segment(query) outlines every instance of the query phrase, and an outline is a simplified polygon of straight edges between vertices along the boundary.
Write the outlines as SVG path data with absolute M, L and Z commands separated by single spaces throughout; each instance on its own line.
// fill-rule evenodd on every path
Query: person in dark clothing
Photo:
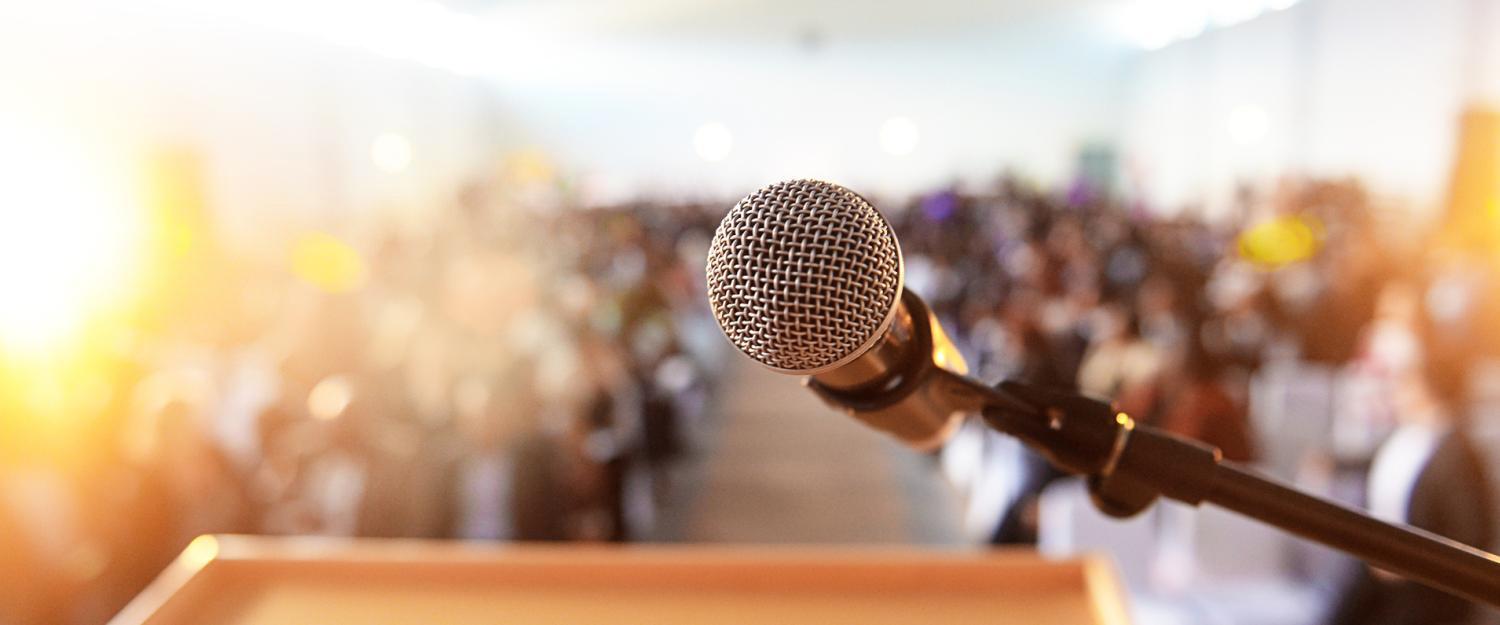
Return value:
M 1015 500 L 1006 510 L 990 539 L 990 543 L 995 545 L 1036 544 L 1038 525 L 1037 505 L 1042 491 L 1054 481 L 1067 475 L 1038 453 L 1025 448 L 1022 459 L 1023 465 L 1021 480 Z M 1039 387 L 1060 390 L 1071 390 L 1075 388 L 1076 370 L 1066 370 L 1055 355 L 1060 351 L 1051 340 L 1030 322 L 1021 322 L 1018 327 L 1024 349 L 1024 360 L 1016 379 Z
M 529 432 L 520 436 L 515 445 L 516 473 L 511 498 L 514 523 L 514 539 L 520 541 L 560 541 L 569 539 L 567 523 L 567 502 L 561 494 L 566 492 L 568 487 L 563 448 L 555 439 L 541 432 Z
M 1387 520 L 1407 523 L 1465 544 L 1483 547 L 1490 545 L 1497 518 L 1483 453 L 1465 429 L 1464 409 L 1466 395 L 1463 382 L 1469 370 L 1462 362 L 1446 363 L 1430 357 L 1420 370 L 1406 376 L 1395 392 L 1399 426 L 1378 451 L 1370 471 L 1368 504 L 1372 513 Z M 1330 625 L 1456 625 L 1471 622 L 1479 610 L 1474 604 L 1451 594 L 1362 565 L 1339 598 L 1329 619 Z
M 1470 545 L 1487 545 L 1491 535 L 1493 509 L 1479 451 L 1466 434 L 1455 430 L 1442 437 L 1410 489 L 1406 523 Z M 1470 602 L 1442 591 L 1363 566 L 1345 590 L 1329 622 L 1333 625 L 1437 625 L 1469 623 L 1477 608 Z

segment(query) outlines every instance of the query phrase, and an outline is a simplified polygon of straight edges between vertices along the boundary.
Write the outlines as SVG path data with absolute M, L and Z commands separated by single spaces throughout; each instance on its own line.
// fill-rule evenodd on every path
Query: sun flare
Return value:
M 49 353 L 76 338 L 85 325 L 117 303 L 128 287 L 137 265 L 141 213 L 123 168 L 105 168 L 106 160 L 68 143 L 65 139 L 45 135 L 36 128 L 0 122 L 0 352 L 9 355 Z

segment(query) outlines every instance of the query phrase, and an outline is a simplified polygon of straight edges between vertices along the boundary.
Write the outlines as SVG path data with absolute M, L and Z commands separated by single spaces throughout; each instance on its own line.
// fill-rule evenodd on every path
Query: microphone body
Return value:
M 964 360 L 920 298 L 904 288 L 904 265 L 892 226 L 865 199 L 843 187 L 825 182 L 802 180 L 769 185 L 737 203 L 720 224 L 711 242 L 707 269 L 709 301 L 715 317 L 731 342 L 749 357 L 778 372 L 805 377 L 805 384 L 831 406 L 920 449 L 934 449 L 957 429 L 966 413 L 978 413 L 988 389 L 974 389 Z
M 890 326 L 870 347 L 838 367 L 807 377 L 804 383 L 831 407 L 889 434 L 919 450 L 930 450 L 939 446 L 957 430 L 966 415 L 982 408 L 981 395 L 966 391 L 968 368 L 961 355 L 923 301 L 913 292 L 904 289 Z

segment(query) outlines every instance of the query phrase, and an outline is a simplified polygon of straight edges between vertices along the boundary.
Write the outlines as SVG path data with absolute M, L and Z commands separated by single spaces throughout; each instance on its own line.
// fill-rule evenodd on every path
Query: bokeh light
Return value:
M 371 143 L 371 160 L 380 171 L 391 174 L 401 173 L 408 168 L 412 160 L 412 148 L 409 140 L 403 135 L 387 132 L 379 135 Z
M 717 162 L 725 160 L 732 150 L 734 141 L 732 133 L 727 126 L 719 122 L 709 122 L 700 126 L 695 132 L 693 140 L 694 149 L 699 158 L 707 162 Z
M 1316 223 L 1295 215 L 1277 217 L 1260 222 L 1245 229 L 1238 238 L 1238 247 L 1241 257 L 1261 267 L 1275 268 L 1306 260 L 1315 254 L 1319 245 L 1318 228 Z
M 185 566 L 191 569 L 199 569 L 207 565 L 219 556 L 219 541 L 213 535 L 204 535 L 196 538 L 189 544 L 180 557 L 180 562 Z
M 902 156 L 912 153 L 916 148 L 920 140 L 920 133 L 916 125 L 909 117 L 897 116 L 886 120 L 882 125 L 879 132 L 879 140 L 883 151 L 894 156 Z
M 347 377 L 335 375 L 325 378 L 313 387 L 309 394 L 307 402 L 308 413 L 314 418 L 325 421 L 333 420 L 341 416 L 352 402 L 354 397 L 354 391 L 352 383 Z
M 356 290 L 364 284 L 366 273 L 364 262 L 359 253 L 350 245 L 334 235 L 321 232 L 314 232 L 302 236 L 295 244 L 292 254 L 292 268 L 295 274 L 304 281 L 330 293 L 344 293 Z

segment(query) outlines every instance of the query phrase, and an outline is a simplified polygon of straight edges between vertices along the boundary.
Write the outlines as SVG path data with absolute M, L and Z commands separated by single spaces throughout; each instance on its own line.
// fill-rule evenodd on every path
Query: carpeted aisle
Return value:
M 724 420 L 707 454 L 704 479 L 692 505 L 682 539 L 692 542 L 809 543 L 958 543 L 957 507 L 952 494 L 925 458 L 898 446 L 854 420 L 828 409 L 794 377 L 777 374 L 737 357 L 720 404 Z

